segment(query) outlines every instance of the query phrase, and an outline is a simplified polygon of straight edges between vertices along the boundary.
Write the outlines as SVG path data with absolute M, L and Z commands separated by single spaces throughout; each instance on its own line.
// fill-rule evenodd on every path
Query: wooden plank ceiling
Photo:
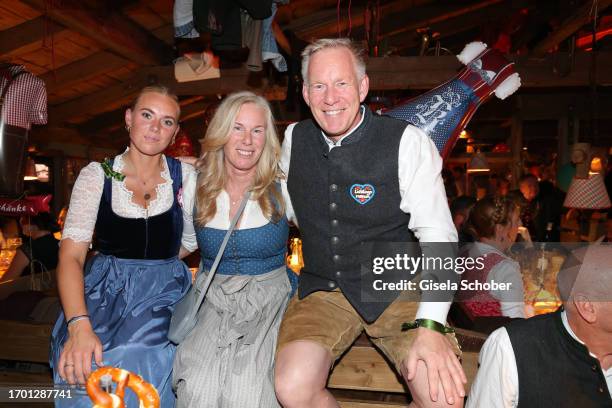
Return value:
M 239 89 L 251 88 L 273 99 L 285 99 L 288 77 L 268 69 L 260 73 L 251 73 L 241 68 L 223 69 L 221 79 L 177 84 L 173 77 L 172 60 L 175 56 L 173 48 L 172 0 L 67 0 L 57 1 L 35 0 L 3 0 L 0 4 L 0 55 L 3 61 L 21 64 L 46 82 L 49 102 L 49 124 L 34 131 L 40 140 L 63 132 L 75 140 L 110 146 L 119 146 L 125 142 L 122 130 L 122 112 L 142 85 L 157 81 L 173 85 L 181 97 L 182 108 L 191 127 L 198 126 L 208 105 L 220 95 Z M 368 65 L 372 89 L 390 92 L 428 89 L 451 77 L 459 65 L 452 56 L 419 56 L 422 36 L 417 30 L 425 28 L 438 33 L 441 45 L 456 54 L 467 41 L 482 40 L 494 43 L 506 35 L 511 41 L 510 50 L 523 77 L 524 88 L 532 88 L 543 98 L 552 93 L 586 89 L 591 85 L 591 53 L 567 48 L 568 40 L 575 34 L 588 35 L 592 26 L 593 0 L 562 0 L 551 2 L 532 0 L 355 0 L 351 2 L 332 0 L 293 0 L 288 4 L 280 6 L 275 22 L 284 34 L 296 57 L 305 41 L 326 36 L 348 35 L 363 42 L 371 55 Z M 598 67 L 596 83 L 606 87 L 612 84 L 612 48 L 608 37 L 599 38 Z M 612 0 L 597 0 L 599 24 L 610 25 Z M 599 103 L 612 103 L 607 87 Z M 376 48 L 379 58 L 371 56 Z

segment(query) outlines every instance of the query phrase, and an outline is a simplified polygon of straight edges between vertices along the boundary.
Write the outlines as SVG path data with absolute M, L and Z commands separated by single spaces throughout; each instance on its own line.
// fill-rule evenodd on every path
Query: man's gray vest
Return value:
M 299 297 L 303 298 L 313 292 L 321 290 L 330 291 L 339 287 L 352 305 L 367 322 L 375 321 L 393 299 L 389 299 L 389 293 L 384 301 L 367 302 L 362 300 L 362 289 L 369 297 L 378 298 L 371 285 L 362 285 L 360 274 L 360 248 L 362 242 L 380 241 L 415 242 L 414 234 L 407 228 L 410 216 L 399 209 L 401 198 L 399 189 L 398 168 L 399 144 L 407 122 L 374 115 L 366 108 L 362 124 L 351 134 L 343 140 L 341 146 L 329 150 L 319 127 L 311 120 L 302 121 L 295 126 L 292 136 L 292 147 L 288 183 L 288 189 L 298 222 L 302 238 L 305 265 L 299 280 Z

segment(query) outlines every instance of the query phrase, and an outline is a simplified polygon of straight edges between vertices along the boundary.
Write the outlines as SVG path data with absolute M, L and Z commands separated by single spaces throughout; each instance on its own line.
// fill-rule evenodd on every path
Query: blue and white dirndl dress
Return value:
M 96 240 L 98 252 L 87 264 L 85 272 L 85 299 L 92 326 L 103 346 L 103 357 L 104 365 L 125 369 L 137 374 L 156 388 L 161 400 L 161 407 L 174 407 L 175 397 L 171 387 L 171 372 L 176 347 L 167 338 L 170 320 L 174 306 L 185 294 L 191 284 L 191 275 L 186 265 L 178 259 L 183 225 L 182 211 L 177 199 L 182 183 L 180 162 L 167 157 L 168 166 L 173 182 L 174 203 L 168 211 L 148 218 L 133 219 L 121 217 L 113 213 L 111 206 L 111 180 L 106 178 L 96 225 Z M 65 315 L 61 313 L 53 329 L 51 345 L 50 360 L 56 385 L 65 385 L 58 372 L 58 364 L 61 351 L 68 336 Z M 56 399 L 56 407 L 91 407 L 92 403 L 84 389 L 72 389 L 72 398 Z M 126 408 L 139 407 L 136 395 L 128 391 L 125 395 Z M 97 368 L 93 362 L 93 371 Z

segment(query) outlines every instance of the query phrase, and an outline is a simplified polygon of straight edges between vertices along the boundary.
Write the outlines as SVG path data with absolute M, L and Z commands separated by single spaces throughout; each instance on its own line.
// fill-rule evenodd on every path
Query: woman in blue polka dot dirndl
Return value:
M 178 348 L 174 363 L 173 384 L 177 393 L 177 407 L 279 407 L 274 393 L 273 366 L 276 341 L 281 319 L 296 282 L 295 276 L 285 265 L 288 225 L 280 182 L 281 174 L 279 168 L 280 148 L 270 107 L 265 99 L 249 92 L 240 92 L 228 96 L 221 104 L 210 123 L 202 143 L 202 155 L 196 166 L 200 171 L 197 182 L 194 221 L 198 244 L 202 257 L 200 273 L 208 273 L 234 216 L 248 191 L 250 196 L 224 251 L 215 275 L 198 315 L 198 323 Z

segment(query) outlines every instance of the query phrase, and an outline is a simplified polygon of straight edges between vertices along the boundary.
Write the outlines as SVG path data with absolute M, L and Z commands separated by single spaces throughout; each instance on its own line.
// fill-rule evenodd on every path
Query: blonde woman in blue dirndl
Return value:
M 171 372 L 175 349 L 167 337 L 170 319 L 174 306 L 184 295 L 191 284 L 191 274 L 179 257 L 196 248 L 192 221 L 193 193 L 196 178 L 194 168 L 162 154 L 177 133 L 180 110 L 176 97 L 162 86 L 145 87 L 124 117 L 130 138 L 129 149 L 106 163 L 91 163 L 81 171 L 74 187 L 61 243 L 57 272 L 59 291 L 63 309 L 53 330 L 51 346 L 51 363 L 56 385 L 83 385 L 92 371 L 103 365 L 121 368 L 137 374 L 157 389 L 163 408 L 174 407 L 175 398 L 171 385 Z M 92 402 L 82 388 L 72 389 L 72 398 L 56 399 L 56 407 L 92 407 Z M 125 392 L 126 408 L 137 408 L 139 404 L 134 393 Z M 94 249 L 97 253 L 86 263 L 86 256 L 95 230 Z
M 174 365 L 173 382 L 177 392 L 177 407 L 267 408 L 279 406 L 275 396 L 273 367 L 276 342 L 281 319 L 297 278 L 285 265 L 286 248 L 289 229 L 279 179 L 280 148 L 269 106 L 266 100 L 249 92 L 239 92 L 228 96 L 218 108 L 202 141 L 202 159 L 198 160 L 199 174 L 196 193 L 195 231 L 202 258 L 200 273 L 207 273 L 213 263 L 227 230 L 247 191 L 251 192 L 250 198 L 229 240 L 207 295 L 199 312 L 197 325 L 178 348 Z

